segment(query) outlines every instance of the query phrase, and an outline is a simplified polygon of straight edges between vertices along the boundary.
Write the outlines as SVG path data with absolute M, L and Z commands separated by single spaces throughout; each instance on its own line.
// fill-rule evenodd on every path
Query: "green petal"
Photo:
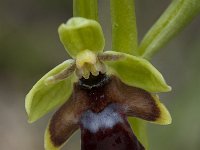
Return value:
M 53 69 L 41 78 L 33 87 L 29 92 L 26 97 L 25 102 L 25 106 L 27 114 L 28 114 L 29 122 L 33 122 L 37 120 L 50 111 L 56 107 L 61 105 L 62 104 L 68 99 L 72 92 L 72 81 L 74 77 L 74 73 L 71 75 L 66 79 L 61 81 L 54 84 L 46 85 L 46 84 L 45 80 L 49 77 L 57 74 L 61 72 L 72 65 L 74 62 L 74 60 L 67 60 L 62 63 Z
M 166 92 L 171 90 L 171 87 L 167 85 L 163 77 L 159 71 L 151 64 L 146 60 L 138 57 L 123 53 L 110 51 L 108 51 L 99 56 L 99 59 L 105 63 L 108 68 L 107 72 L 116 76 L 122 80 L 125 84 L 143 89 L 150 92 Z
M 104 37 L 102 29 L 100 25 L 97 21 L 89 19 L 87 19 L 79 17 L 74 17 L 69 20 L 68 20 L 66 24 L 61 24 L 58 30 L 60 39 L 65 48 L 71 57 L 75 58 L 77 55 L 79 53 L 85 50 L 90 50 L 96 53 L 102 52 L 104 47 L 105 43 Z

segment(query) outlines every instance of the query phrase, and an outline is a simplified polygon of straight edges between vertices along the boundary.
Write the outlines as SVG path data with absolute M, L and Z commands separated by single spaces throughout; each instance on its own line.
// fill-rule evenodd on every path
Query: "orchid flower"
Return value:
M 160 101 L 157 93 L 170 91 L 171 87 L 167 85 L 161 73 L 149 62 L 145 59 L 121 52 L 112 51 L 112 50 L 103 52 L 105 41 L 101 26 L 97 21 L 78 17 L 73 17 L 65 24 L 61 24 L 58 30 L 60 39 L 66 50 L 72 58 L 65 61 L 53 69 L 41 78 L 33 87 L 27 95 L 25 107 L 29 118 L 29 122 L 34 122 L 55 108 L 60 107 L 53 116 L 49 122 L 45 134 L 45 150 L 59 150 L 73 134 L 76 131 L 80 128 L 81 132 L 81 150 L 108 150 L 112 149 L 119 150 L 144 150 L 144 147 L 134 134 L 127 120 L 127 117 L 136 117 L 156 124 L 166 125 L 171 123 L 171 117 L 167 109 Z

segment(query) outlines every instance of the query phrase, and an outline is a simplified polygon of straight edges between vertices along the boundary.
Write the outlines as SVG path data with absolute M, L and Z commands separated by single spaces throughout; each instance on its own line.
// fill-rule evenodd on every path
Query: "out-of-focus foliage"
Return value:
M 0 116 L 1 120 L 0 131 L 1 135 L 0 140 L 0 149 L 5 150 L 17 149 L 24 150 L 43 150 L 43 136 L 48 116 L 44 119 L 32 125 L 27 123 L 27 117 L 24 108 L 24 99 L 25 95 L 36 81 L 40 78 L 53 67 L 67 59 L 67 54 L 59 40 L 57 29 L 59 25 L 72 15 L 72 1 L 68 0 L 52 1 L 40 0 L 20 0 L 16 1 L 12 0 L 2 0 L 0 6 L 0 109 L 1 111 Z M 200 149 L 200 145 L 199 141 L 200 137 L 200 120 L 199 116 L 200 96 L 199 92 L 200 86 L 200 72 L 199 68 L 200 64 L 200 32 L 199 28 L 200 24 L 200 18 L 197 18 L 193 23 L 186 28 L 182 33 L 157 55 L 153 61 L 154 66 L 164 75 L 168 83 L 173 87 L 173 91 L 169 93 L 161 95 L 162 99 L 167 106 L 173 118 L 173 125 L 165 126 L 157 126 L 148 124 L 149 128 L 150 150 L 189 150 L 187 149 L 196 150 Z M 136 0 L 136 10 L 139 33 L 139 40 L 143 37 L 146 32 L 158 18 L 172 0 Z M 107 0 L 100 0 L 100 19 L 103 29 L 106 34 L 106 49 L 110 49 L 110 44 L 109 40 L 111 28 L 109 14 L 109 8 Z M 76 141 L 80 139 L 77 134 L 67 145 L 67 149 L 79 150 L 79 146 Z
M 165 45 L 176 35 L 185 28 L 185 26 L 189 24 L 194 18 L 200 14 L 200 1 L 198 0 L 173 0 L 169 6 L 158 20 L 148 32 L 145 36 L 141 43 L 139 50 L 139 56 L 141 56 L 147 59 L 151 58 L 157 51 Z

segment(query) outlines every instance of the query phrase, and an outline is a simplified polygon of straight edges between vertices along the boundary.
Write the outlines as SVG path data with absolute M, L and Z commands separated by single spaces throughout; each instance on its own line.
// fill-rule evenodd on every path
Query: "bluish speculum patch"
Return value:
M 107 106 L 102 110 L 103 111 L 96 113 L 98 112 L 93 112 L 92 110 L 88 110 L 84 113 L 83 114 L 80 121 L 82 128 L 85 129 L 94 134 L 100 131 L 100 130 L 111 129 L 117 124 L 122 124 L 124 123 L 122 115 L 120 115 L 117 109 L 118 109 L 118 106 L 115 104 L 111 104 Z
M 110 149 L 117 150 L 144 150 L 144 148 L 136 138 L 131 129 L 124 114 L 122 114 L 118 108 L 117 104 L 109 104 L 105 109 L 98 113 L 96 113 L 90 110 L 84 113 L 81 119 L 81 138 L 82 142 L 81 147 L 82 150 L 112 150 Z

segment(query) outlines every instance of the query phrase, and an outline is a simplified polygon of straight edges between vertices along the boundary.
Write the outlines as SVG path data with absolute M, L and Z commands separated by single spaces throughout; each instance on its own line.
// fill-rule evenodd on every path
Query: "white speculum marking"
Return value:
M 105 108 L 102 112 L 96 113 L 95 113 L 90 110 L 86 111 L 82 116 L 80 121 L 83 126 L 83 128 L 88 129 L 90 132 L 95 133 L 99 131 L 99 129 L 111 128 L 117 124 L 118 123 L 123 123 L 123 119 L 121 115 L 117 112 L 116 105 L 109 105 L 109 106 Z

